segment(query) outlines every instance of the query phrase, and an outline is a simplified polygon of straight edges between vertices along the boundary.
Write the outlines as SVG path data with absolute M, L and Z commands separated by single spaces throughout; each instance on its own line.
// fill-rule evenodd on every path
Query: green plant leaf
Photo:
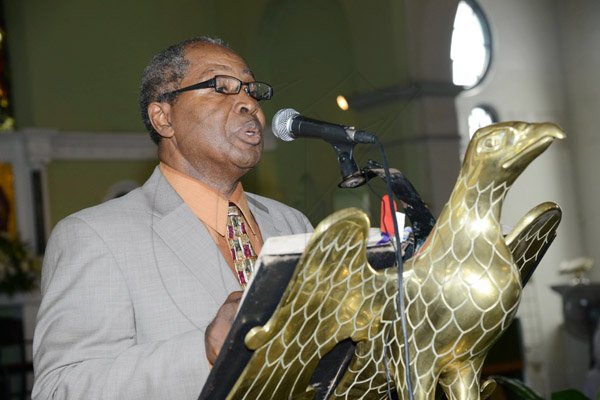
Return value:
M 576 390 L 572 389 L 567 389 L 569 390 L 565 390 L 558 392 L 553 393 L 551 397 L 552 400 L 589 400 L 589 398 L 580 392 Z
M 502 376 L 498 375 L 494 375 L 489 377 L 495 380 L 497 384 L 503 388 L 507 393 L 508 399 L 523 400 L 545 400 L 540 395 L 527 386 L 521 381 L 517 379 L 509 378 Z
M 40 273 L 41 260 L 31 252 L 26 243 L 22 242 L 18 237 L 12 237 L 4 232 L 0 232 L 0 293 L 11 296 L 18 292 L 26 292 L 35 288 L 38 282 Z

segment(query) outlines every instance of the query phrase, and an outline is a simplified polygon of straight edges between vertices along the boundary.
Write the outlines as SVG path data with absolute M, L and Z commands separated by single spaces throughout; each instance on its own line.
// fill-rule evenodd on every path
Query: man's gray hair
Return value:
M 185 50 L 190 46 L 201 43 L 210 44 L 221 46 L 226 48 L 230 48 L 222 39 L 202 36 L 182 41 L 167 48 L 154 56 L 143 72 L 142 76 L 140 89 L 139 102 L 142 120 L 152 139 L 158 146 L 161 137 L 151 124 L 147 109 L 150 103 L 157 101 L 165 101 L 169 103 L 173 101 L 175 96 L 165 96 L 164 94 L 178 88 L 178 84 L 183 78 L 186 72 L 189 62 L 185 57 Z

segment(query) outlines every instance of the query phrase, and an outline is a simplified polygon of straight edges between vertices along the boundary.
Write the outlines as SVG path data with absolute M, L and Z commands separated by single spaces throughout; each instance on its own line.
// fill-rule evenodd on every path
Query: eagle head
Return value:
M 547 149 L 550 144 L 556 139 L 562 139 L 566 137 L 563 131 L 557 125 L 550 123 L 529 123 L 513 121 L 493 124 L 479 129 L 473 136 L 470 142 L 464 159 L 462 171 L 470 176 L 478 176 L 479 180 L 486 177 L 497 182 L 501 181 L 511 184 L 534 159 Z

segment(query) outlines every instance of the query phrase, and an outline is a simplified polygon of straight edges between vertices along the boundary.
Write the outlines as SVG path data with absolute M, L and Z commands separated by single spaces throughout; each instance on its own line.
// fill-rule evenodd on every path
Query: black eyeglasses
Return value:
M 188 91 L 206 88 L 214 88 L 215 91 L 222 94 L 231 95 L 238 94 L 243 87 L 245 92 L 250 96 L 258 101 L 263 100 L 271 100 L 273 93 L 273 88 L 267 83 L 255 81 L 253 82 L 243 82 L 235 77 L 224 75 L 217 75 L 211 79 L 192 85 L 162 94 L 160 98 L 174 97 L 176 95 L 183 92 Z

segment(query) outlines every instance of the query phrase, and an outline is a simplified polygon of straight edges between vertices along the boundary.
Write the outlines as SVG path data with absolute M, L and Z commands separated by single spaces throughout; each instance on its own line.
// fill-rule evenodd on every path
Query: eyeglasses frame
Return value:
M 208 88 L 213 88 L 217 93 L 229 95 L 239 94 L 243 87 L 246 94 L 258 101 L 271 99 L 273 95 L 273 90 L 272 86 L 264 82 L 258 81 L 244 82 L 237 78 L 227 75 L 215 75 L 214 77 L 208 80 L 191 85 L 168 92 L 164 93 L 159 96 L 159 99 L 165 99 L 169 98 L 172 100 L 179 94 L 183 92 Z M 219 91 L 215 84 L 218 77 L 223 77 L 237 80 L 240 84 L 238 91 L 235 93 L 226 93 Z M 250 84 L 261 84 L 266 85 L 269 89 L 268 94 L 268 98 L 257 99 L 250 93 L 248 88 Z

